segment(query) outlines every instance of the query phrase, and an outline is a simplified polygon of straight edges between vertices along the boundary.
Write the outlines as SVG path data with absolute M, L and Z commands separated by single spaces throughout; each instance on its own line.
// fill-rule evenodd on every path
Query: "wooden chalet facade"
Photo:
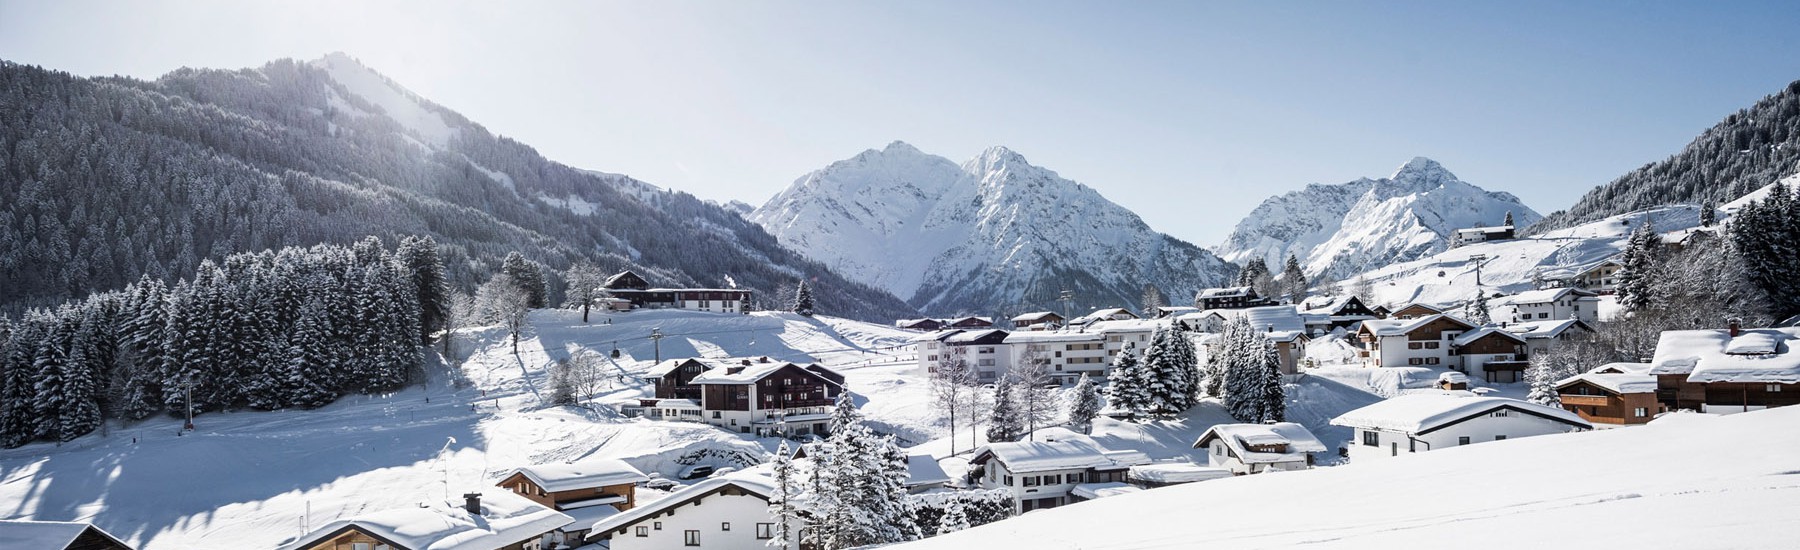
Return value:
M 831 408 L 844 390 L 844 376 L 817 364 L 802 365 L 783 361 L 764 364 L 727 366 L 706 371 L 691 382 L 701 387 L 701 408 L 704 422 L 742 433 L 753 433 L 759 436 L 826 435 Z
M 1623 426 L 1645 424 L 1667 409 L 1656 397 L 1657 381 L 1652 375 L 1631 373 L 1596 373 L 1590 372 L 1560 381 L 1556 387 L 1563 408 L 1594 424 Z
M 496 485 L 538 504 L 556 510 L 574 518 L 574 522 L 561 530 L 564 540 L 581 540 L 595 522 L 620 512 L 631 510 L 636 504 L 635 496 L 637 484 L 650 480 L 644 473 L 619 460 L 594 460 L 570 464 L 543 465 L 520 468 Z
M 1445 313 L 1444 311 L 1434 306 L 1421 303 L 1408 303 L 1392 311 L 1383 318 L 1396 319 L 1412 319 Z
M 1270 305 L 1274 305 L 1274 301 L 1259 296 L 1253 287 L 1238 287 L 1212 288 L 1200 290 L 1195 297 L 1194 306 L 1202 310 L 1225 309 L 1237 309 Z
M 707 288 L 691 289 L 652 288 L 646 279 L 628 270 L 609 277 L 603 284 L 604 289 L 614 298 L 628 300 L 632 308 L 669 309 L 682 309 L 731 313 L 745 313 L 751 298 L 751 291 L 743 289 L 711 289 Z
M 905 319 L 896 321 L 895 326 L 901 329 L 919 331 L 934 331 L 942 329 L 944 325 L 943 321 L 936 319 L 925 318 L 923 319 Z
M 1664 331 L 1659 339 L 1649 373 L 1657 379 L 1656 400 L 1668 410 L 1686 409 L 1712 413 L 1733 413 L 1800 404 L 1800 342 L 1800 327 L 1742 329 L 1734 323 L 1727 329 Z
M 1054 312 L 1045 311 L 1024 314 L 1016 316 L 1010 319 L 1016 330 L 1048 330 L 1061 326 L 1065 321 L 1064 317 Z

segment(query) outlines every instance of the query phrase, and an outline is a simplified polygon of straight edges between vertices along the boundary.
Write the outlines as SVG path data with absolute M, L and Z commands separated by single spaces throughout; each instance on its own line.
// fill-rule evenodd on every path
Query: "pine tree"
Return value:
M 402 239 L 394 255 L 396 260 L 408 275 L 414 287 L 419 306 L 419 344 L 428 343 L 431 335 L 446 329 L 448 325 L 450 290 L 444 274 L 444 265 L 438 253 L 438 245 L 431 236 L 410 236 Z
M 1652 276 L 1658 264 L 1661 245 L 1661 240 L 1651 227 L 1649 222 L 1645 221 L 1631 235 L 1621 258 L 1622 267 L 1617 274 L 1617 289 L 1620 304 L 1629 310 L 1647 309 L 1653 306 L 1654 300 L 1651 290 L 1654 284 Z
M 772 461 L 772 469 L 775 492 L 770 496 L 768 514 L 774 521 L 770 539 L 765 545 L 787 550 L 791 549 L 795 540 L 792 528 L 797 518 L 797 508 L 794 503 L 802 494 L 801 487 L 797 486 L 794 477 L 794 468 L 788 443 L 785 439 L 780 444 Z
M 1256 331 L 1246 317 L 1239 316 L 1229 322 L 1221 339 L 1220 348 L 1225 355 L 1226 371 L 1224 386 L 1224 403 L 1228 413 L 1241 422 L 1260 422 L 1266 409 L 1264 361 L 1266 344 L 1264 335 Z
M 1134 342 L 1125 342 L 1119 353 L 1114 359 L 1107 390 L 1107 400 L 1113 408 L 1126 412 L 1128 417 L 1135 420 L 1149 409 L 1150 398 L 1146 370 L 1138 359 Z
M 988 442 L 1006 442 L 1017 441 L 1023 434 L 1023 428 L 1017 406 L 1014 401 L 1013 381 L 1007 376 L 1002 376 L 995 386 L 994 402 L 992 407 L 987 435 Z
M 1295 255 L 1290 254 L 1286 261 L 1281 279 L 1281 283 L 1285 296 L 1290 304 L 1299 304 L 1303 302 L 1306 296 L 1309 285 L 1306 277 Z
M 1526 373 L 1530 388 L 1527 398 L 1529 402 L 1550 407 L 1561 408 L 1559 392 L 1555 389 L 1554 368 L 1547 364 L 1540 364 L 1529 367 Z
M 507 275 L 512 283 L 526 294 L 526 307 L 533 309 L 547 307 L 547 287 L 541 266 L 535 262 L 526 259 L 516 251 L 509 254 L 502 262 L 501 273 Z
M 1280 371 L 1280 359 L 1276 349 L 1272 346 L 1266 346 L 1262 359 L 1264 366 L 1263 371 L 1264 375 L 1262 389 L 1263 411 L 1261 417 L 1261 423 L 1285 421 L 1286 406 L 1285 399 L 1285 389 L 1282 383 L 1282 375 Z
M 1180 331 L 1166 327 L 1159 327 L 1153 333 L 1143 359 L 1144 369 L 1148 374 L 1147 385 L 1149 400 L 1147 407 L 1149 412 L 1158 417 L 1171 417 L 1191 408 L 1199 388 L 1197 366 L 1191 341 Z
M 67 305 L 54 314 L 54 318 L 45 338 L 38 344 L 34 358 L 35 379 L 37 400 L 34 404 L 37 425 L 33 431 L 33 439 L 46 436 L 58 441 L 68 441 L 81 434 L 72 434 L 64 431 L 75 408 L 74 400 L 78 395 L 70 387 L 71 372 L 78 370 L 72 363 L 69 356 L 78 326 L 78 321 Z
M 832 437 L 824 445 L 829 448 L 815 462 L 815 493 L 809 500 L 817 521 L 807 543 L 826 549 L 836 549 L 900 542 L 918 537 L 905 508 L 907 475 L 906 454 L 894 444 L 891 436 L 877 436 L 865 424 L 846 393 L 840 395 L 830 423 Z
M 1259 257 L 1247 262 L 1240 271 L 1236 280 L 1236 285 L 1252 287 L 1259 296 L 1273 296 L 1277 294 L 1273 280 L 1272 273 L 1263 259 Z
M 1502 225 L 1505 226 L 1510 227 L 1514 226 L 1514 219 L 1513 214 L 1510 210 L 1506 212 Z
M 1069 409 L 1069 424 L 1081 433 L 1091 433 L 1093 420 L 1098 416 L 1103 407 L 1097 386 L 1085 372 L 1074 387 L 1070 400 Z
M 338 348 L 341 344 L 333 338 L 334 332 L 325 300 L 315 296 L 307 300 L 301 308 L 289 337 L 282 383 L 287 403 L 304 408 L 316 408 L 329 403 L 338 397 L 334 378 L 330 373 L 337 365 L 340 359 Z
M 799 283 L 795 293 L 795 298 L 789 310 L 800 315 L 809 317 L 814 314 L 814 301 L 810 287 L 803 278 Z
M 966 529 L 970 527 L 967 513 L 964 506 L 956 502 L 952 502 L 940 520 L 936 532 L 937 536 Z
M 1485 326 L 1492 323 L 1489 308 L 1487 304 L 1487 298 L 1483 290 L 1477 288 L 1477 294 L 1474 299 L 1465 304 L 1464 313 L 1468 320 L 1479 326 Z
M 36 388 L 37 372 L 35 361 L 38 344 L 46 339 L 54 321 L 43 310 L 31 310 L 15 325 L 4 356 L 4 371 L 0 371 L 5 383 L 0 394 L 0 443 L 9 448 L 17 447 L 37 438 L 39 425 L 36 405 L 39 401 Z
M 1702 227 L 1711 227 L 1716 224 L 1717 208 L 1715 202 L 1708 200 L 1702 204 L 1699 214 L 1699 222 Z

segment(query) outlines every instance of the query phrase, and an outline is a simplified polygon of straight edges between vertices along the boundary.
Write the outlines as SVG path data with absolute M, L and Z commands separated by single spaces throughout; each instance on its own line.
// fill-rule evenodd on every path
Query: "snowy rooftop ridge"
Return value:
M 461 500 L 421 508 L 400 508 L 371 512 L 331 522 L 303 536 L 279 546 L 277 550 L 299 550 L 347 528 L 355 528 L 414 550 L 487 550 L 512 544 L 572 524 L 573 518 L 506 491 L 492 491 L 481 499 L 481 514 L 474 515 L 463 509 Z
M 576 489 L 635 483 L 649 480 L 647 475 L 621 460 L 611 459 L 597 459 L 573 463 L 536 465 L 519 468 L 515 473 L 526 477 L 546 491 L 556 492 Z
M 1800 337 L 1800 327 L 1744 329 L 1734 338 L 1728 329 L 1712 329 L 1664 331 L 1659 338 L 1649 374 L 1686 374 L 1688 381 L 1697 383 L 1736 382 L 1800 383 L 1800 353 L 1793 353 L 1794 340 Z
M 11 549 L 65 549 L 86 531 L 91 528 L 105 537 L 124 546 L 123 542 L 105 531 L 83 522 L 0 520 L 0 548 Z
M 1218 424 L 1209 429 L 1195 442 L 1194 447 L 1200 448 L 1213 439 L 1223 442 L 1239 460 L 1245 463 L 1271 463 L 1304 460 L 1307 453 L 1327 452 L 1328 448 L 1303 426 L 1289 421 L 1270 424 Z M 1288 450 L 1282 453 L 1251 451 L 1249 446 L 1286 445 Z
M 1634 373 L 1590 373 L 1581 374 L 1558 381 L 1555 386 L 1560 389 L 1578 382 L 1586 382 L 1617 394 L 1646 393 L 1654 392 L 1657 388 L 1657 381 L 1654 375 Z
M 1464 392 L 1405 394 L 1350 411 L 1331 420 L 1331 425 L 1422 435 L 1469 418 L 1504 408 L 1563 422 L 1583 428 L 1592 428 L 1591 424 L 1574 414 L 1560 408 L 1553 408 L 1515 399 L 1496 397 L 1476 397 Z

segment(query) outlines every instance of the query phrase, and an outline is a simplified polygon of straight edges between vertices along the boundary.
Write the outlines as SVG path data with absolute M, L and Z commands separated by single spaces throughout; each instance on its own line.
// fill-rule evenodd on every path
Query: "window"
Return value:
M 663 526 L 662 522 L 653 522 L 653 526 L 654 530 L 658 530 L 658 531 L 662 530 Z
M 1496 435 L 1494 438 L 1495 441 L 1498 441 L 1507 439 L 1507 435 Z
M 1549 317 L 1549 313 L 1538 313 L 1537 316 L 1540 319 L 1546 319 Z
M 1499 410 L 1494 412 L 1491 416 L 1494 417 L 1509 417 L 1509 411 L 1505 410 Z
M 647 526 L 637 526 L 635 529 L 635 535 L 638 537 L 648 537 L 650 528 Z
M 700 534 L 698 530 L 684 530 L 684 546 L 700 546 Z
M 758 523 L 756 526 L 756 538 L 762 540 L 772 539 L 773 523 Z
M 1082 475 L 1084 474 L 1078 473 L 1067 474 L 1067 483 L 1075 484 L 1082 483 Z
M 1408 359 L 1409 365 L 1419 365 L 1423 364 L 1423 358 L 1414 357 Z
M 727 532 L 731 530 L 731 522 L 721 522 L 721 531 L 727 531 Z
M 1055 485 L 1061 483 L 1061 475 L 1050 475 L 1048 476 L 1044 476 L 1043 481 L 1043 485 Z
M 1433 365 L 1439 364 L 1439 358 L 1435 357 L 1430 357 L 1425 360 L 1426 364 Z
M 1439 342 L 1424 342 L 1424 349 L 1439 349 Z
M 1365 446 L 1379 446 L 1379 440 L 1377 432 L 1371 431 L 1364 431 L 1362 435 L 1362 441 Z
M 1648 417 L 1647 408 L 1643 408 L 1634 408 L 1634 416 L 1639 418 Z
M 978 366 L 994 366 L 994 359 L 978 359 Z
M 1023 486 L 1028 487 L 1038 486 L 1040 479 L 1038 476 L 1026 476 L 1022 478 L 1023 480 Z
M 1468 436 L 1462 436 L 1458 438 L 1458 445 L 1467 445 L 1471 443 L 1471 438 Z
M 1009 486 L 1013 485 L 1014 478 L 1010 475 L 1004 476 L 1003 485 Z
M 352 550 L 371 550 L 372 546 L 372 543 L 360 542 L 356 542 L 351 544 Z
M 1408 349 L 1423 349 L 1423 343 L 1421 342 L 1408 342 Z
M 1782 391 L 1782 388 L 1780 384 L 1767 384 L 1765 390 L 1766 392 L 1771 393 L 1778 393 Z
M 717 419 L 721 418 L 721 412 L 719 411 L 713 411 L 712 416 L 712 418 Z

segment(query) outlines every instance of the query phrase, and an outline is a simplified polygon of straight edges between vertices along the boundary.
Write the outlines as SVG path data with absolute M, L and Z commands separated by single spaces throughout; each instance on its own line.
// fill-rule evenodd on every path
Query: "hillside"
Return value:
M 1552 213 L 1530 230 L 1540 232 L 1568 227 L 1627 212 L 1668 204 L 1723 204 L 1800 171 L 1800 80 L 1732 115 L 1702 133 L 1680 151 L 1666 159 L 1647 164 L 1588 192 L 1568 209 Z
M 1394 262 L 1412 260 L 1446 250 L 1456 229 L 1500 225 L 1509 214 L 1520 228 L 1535 222 L 1540 216 L 1509 193 L 1487 191 L 1461 180 L 1438 163 L 1422 157 L 1410 160 L 1389 177 L 1377 179 L 1364 178 L 1336 185 L 1311 184 L 1306 188 L 1267 199 L 1251 212 L 1214 251 L 1227 260 L 1243 263 L 1259 257 L 1278 272 L 1289 255 L 1297 257 L 1308 276 L 1340 279 Z
M 1146 285 L 1154 285 L 1175 303 L 1186 303 L 1197 289 L 1215 285 L 1234 275 L 1237 269 L 1195 245 L 1154 231 L 1134 213 L 1104 198 L 1097 190 L 1031 164 L 1020 154 L 1002 147 L 991 148 L 961 165 L 897 141 L 880 150 L 869 150 L 802 177 L 748 216 L 783 242 L 853 279 L 887 290 L 929 315 L 965 313 L 1002 316 L 1038 310 L 1087 310 L 1100 307 L 1138 306 Z M 1072 305 L 1056 302 L 1063 290 L 1075 291 Z
M 1800 501 L 1800 483 L 1791 456 L 1800 450 L 1800 408 L 1789 407 L 1729 416 L 1675 414 L 1644 427 L 1542 436 L 1433 451 L 1380 462 L 1298 472 L 1240 477 L 1166 488 L 1029 513 L 1022 517 L 897 547 L 909 550 L 980 548 L 1084 549 L 1219 548 L 1521 548 L 1547 544 L 1600 547 L 1777 548 L 1792 546 L 1786 530 L 1795 503 Z
M 0 282 L 0 313 L 53 304 L 120 286 L 145 274 L 167 280 L 190 276 L 201 260 L 238 252 L 323 243 L 347 244 L 371 234 L 393 243 L 404 234 L 432 235 L 441 245 L 452 282 L 467 289 L 491 273 L 505 253 L 516 250 L 557 270 L 587 258 L 610 270 L 630 267 L 659 285 L 751 288 L 767 307 L 777 306 L 779 290 L 809 278 L 820 312 L 882 321 L 914 314 L 914 309 L 885 292 L 845 280 L 827 268 L 781 246 L 774 238 L 730 209 L 623 176 L 570 168 L 414 94 L 347 56 L 336 54 L 311 62 L 279 60 L 251 70 L 181 69 L 151 82 L 121 77 L 81 78 L 36 67 L 0 62 Z

